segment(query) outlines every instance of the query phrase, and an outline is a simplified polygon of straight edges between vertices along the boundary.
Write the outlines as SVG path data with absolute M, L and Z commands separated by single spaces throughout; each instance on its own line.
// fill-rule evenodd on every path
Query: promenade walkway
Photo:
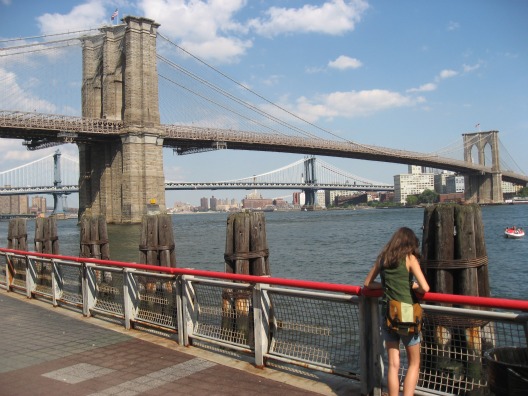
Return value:
M 22 395 L 183 395 L 289 395 L 360 395 L 358 382 L 334 376 L 278 366 L 271 368 L 259 369 L 239 356 L 219 351 L 211 352 L 205 348 L 195 347 L 188 348 L 180 346 L 173 340 L 165 336 L 136 330 L 126 330 L 119 324 L 96 318 L 85 318 L 78 312 L 63 308 L 55 308 L 47 302 L 30 299 L 16 293 L 0 291 L 0 395 Z

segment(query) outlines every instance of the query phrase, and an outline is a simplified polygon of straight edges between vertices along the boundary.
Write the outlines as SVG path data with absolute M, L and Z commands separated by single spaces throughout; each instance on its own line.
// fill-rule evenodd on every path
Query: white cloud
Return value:
M 328 64 L 329 67 L 338 69 L 343 70 L 350 69 L 354 69 L 358 68 L 362 66 L 362 62 L 354 58 L 351 58 L 347 56 L 343 55 L 342 55 L 333 61 L 330 61 Z
M 478 63 L 474 65 L 468 65 L 464 64 L 462 67 L 464 72 L 467 73 L 472 72 L 480 68 L 482 64 Z
M 448 25 L 447 26 L 447 30 L 450 31 L 458 30 L 460 28 L 460 24 L 457 22 L 453 21 L 449 21 Z
M 2 81 L 2 88 L 7 94 L 0 95 L 0 109 L 24 111 L 28 112 L 37 111 L 41 113 L 57 113 L 57 107 L 53 104 L 45 100 L 41 99 L 19 85 L 16 74 L 0 68 L 0 81 Z M 38 80 L 34 79 L 27 81 L 29 87 L 34 86 L 38 84 Z
M 390 109 L 411 106 L 424 101 L 422 97 L 416 98 L 408 97 L 392 91 L 377 89 L 372 90 L 337 92 L 330 93 L 311 100 L 305 97 L 301 97 L 297 100 L 296 107 L 296 111 L 299 116 L 311 122 L 313 122 L 321 118 L 330 118 L 337 117 L 352 118 L 371 115 L 378 112 Z
M 451 78 L 459 74 L 458 72 L 453 70 L 447 69 L 443 70 L 439 73 L 438 79 L 444 79 Z
M 138 6 L 141 13 L 161 24 L 160 31 L 172 38 L 179 39 L 182 46 L 198 57 L 219 62 L 234 62 L 252 46 L 252 42 L 235 36 L 233 34 L 243 32 L 247 29 L 234 19 L 236 13 L 246 5 L 246 0 L 198 1 L 170 0 L 139 0 Z
M 437 89 L 437 85 L 434 83 L 426 83 L 417 88 L 412 88 L 407 90 L 408 93 L 424 92 L 428 92 L 433 91 Z
M 63 32 L 76 31 L 89 28 L 94 28 L 110 23 L 110 15 L 105 7 L 102 0 L 90 0 L 85 3 L 76 6 L 67 14 L 60 14 L 56 13 L 52 14 L 47 13 L 36 18 L 42 33 L 47 34 L 58 32 L 63 33 Z
M 368 4 L 362 0 L 352 0 L 347 2 L 343 0 L 330 0 L 319 6 L 311 5 L 305 5 L 301 8 L 286 8 L 272 7 L 266 13 L 266 18 L 259 18 L 253 19 L 249 22 L 249 26 L 259 34 L 268 37 L 272 37 L 286 33 L 298 33 L 315 32 L 333 35 L 337 35 L 354 30 L 356 22 L 359 22 L 363 14 L 368 9 Z

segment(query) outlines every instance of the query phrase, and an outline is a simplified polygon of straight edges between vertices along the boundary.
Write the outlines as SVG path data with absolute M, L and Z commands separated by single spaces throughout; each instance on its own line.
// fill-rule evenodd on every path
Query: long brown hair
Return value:
M 414 255 L 419 261 L 421 257 L 419 250 L 419 240 L 413 231 L 406 227 L 401 227 L 396 231 L 377 257 L 377 264 L 381 265 L 385 268 L 395 268 L 399 265 L 400 261 L 410 254 Z

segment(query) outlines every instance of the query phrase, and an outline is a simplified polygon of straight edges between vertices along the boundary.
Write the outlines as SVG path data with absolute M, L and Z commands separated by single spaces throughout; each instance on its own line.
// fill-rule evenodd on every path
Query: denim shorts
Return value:
M 381 330 L 383 338 L 385 342 L 397 342 L 401 341 L 405 347 L 415 346 L 421 342 L 420 333 L 407 335 L 401 335 L 397 333 L 390 331 L 387 326 L 384 320 L 382 318 Z

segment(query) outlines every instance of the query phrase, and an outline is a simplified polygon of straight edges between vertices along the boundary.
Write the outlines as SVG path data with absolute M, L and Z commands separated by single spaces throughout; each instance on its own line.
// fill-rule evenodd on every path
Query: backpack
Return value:
M 401 335 L 412 335 L 417 334 L 421 331 L 422 323 L 423 309 L 419 303 L 415 303 L 411 304 L 395 300 L 390 300 L 387 302 L 386 313 L 386 324 L 389 330 L 397 333 Z

